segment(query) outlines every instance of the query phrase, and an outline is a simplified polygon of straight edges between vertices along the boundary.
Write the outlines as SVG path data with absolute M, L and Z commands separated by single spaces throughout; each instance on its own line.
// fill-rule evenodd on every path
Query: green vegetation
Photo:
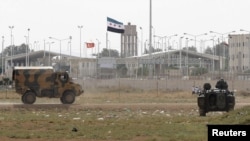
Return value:
M 0 138 L 19 139 L 31 139 L 52 140 L 56 141 L 63 140 L 87 140 L 91 139 L 92 141 L 109 140 L 116 141 L 120 140 L 149 141 L 207 141 L 207 124 L 250 124 L 250 106 L 242 107 L 228 113 L 224 112 L 215 112 L 208 113 L 206 117 L 200 117 L 198 111 L 196 104 L 196 96 L 186 92 L 177 92 L 167 93 L 161 92 L 157 95 L 155 92 L 133 93 L 122 91 L 120 95 L 116 92 L 107 92 L 100 93 L 87 93 L 76 100 L 76 105 L 68 106 L 59 104 L 59 99 L 39 99 L 37 103 L 33 105 L 28 105 L 16 104 L 12 107 L 0 107 Z M 8 92 L 7 98 L 0 98 L 0 101 L 22 101 Z M 57 104 L 42 104 L 51 101 Z M 156 103 L 161 105 L 157 107 Z M 77 131 L 71 131 L 75 128 Z M 182 106 L 183 103 L 187 105 Z
M 39 109 L 1 110 L 0 123 L 0 136 L 12 138 L 32 139 L 32 138 L 55 139 L 92 139 L 107 140 L 111 139 L 118 140 L 127 140 L 142 136 L 148 140 L 153 140 L 176 141 L 180 140 L 185 141 L 195 141 L 206 140 L 207 132 L 206 124 L 250 124 L 250 107 L 244 107 L 244 108 L 235 110 L 235 111 L 221 115 L 202 117 L 193 114 L 189 115 L 187 114 L 175 114 L 151 111 L 131 111 L 130 109 L 116 110 L 101 110 L 77 109 L 65 110 L 56 108 L 47 110 L 43 109 Z M 76 132 L 71 131 L 75 127 L 78 131 Z

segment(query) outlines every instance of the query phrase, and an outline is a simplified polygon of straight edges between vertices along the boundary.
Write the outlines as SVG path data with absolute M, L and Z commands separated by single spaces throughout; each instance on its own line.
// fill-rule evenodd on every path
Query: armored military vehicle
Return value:
M 80 95 L 84 92 L 81 86 L 81 85 L 78 84 L 72 81 L 67 72 L 55 72 L 52 67 L 42 67 L 38 66 L 40 67 L 14 67 L 12 75 L 13 86 L 15 89 L 16 93 L 22 95 L 21 101 L 25 104 L 32 104 L 36 101 L 36 97 L 40 97 L 59 98 L 63 104 L 70 104 L 74 103 L 75 99 L 75 97 Z
M 199 108 L 199 112 L 200 116 L 206 116 L 206 113 L 212 111 L 224 111 L 228 112 L 232 110 L 234 110 L 235 102 L 235 95 L 233 91 L 230 91 L 229 92 L 227 82 L 222 79 L 218 81 L 215 87 L 216 88 L 211 88 L 211 87 L 210 83 L 205 83 L 203 86 L 203 90 L 198 94 L 197 103 Z

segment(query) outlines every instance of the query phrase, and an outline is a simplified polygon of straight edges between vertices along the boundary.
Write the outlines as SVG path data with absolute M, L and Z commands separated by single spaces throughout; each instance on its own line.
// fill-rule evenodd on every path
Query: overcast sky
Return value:
M 72 35 L 72 54 L 79 56 L 80 46 L 80 31 L 77 25 L 82 25 L 82 58 L 88 54 L 95 52 L 97 47 L 93 49 L 86 49 L 83 42 L 95 42 L 97 45 L 97 39 L 101 42 L 100 47 L 100 51 L 106 47 L 107 17 L 115 19 L 125 24 L 130 23 L 137 26 L 138 37 L 141 38 L 141 31 L 139 27 L 142 27 L 144 41 L 149 38 L 149 0 L 0 0 L 0 35 L 4 37 L 4 46 L 10 46 L 10 31 L 9 26 L 13 26 L 14 45 L 19 45 L 26 42 L 25 36 L 28 36 L 28 27 L 30 30 L 29 34 L 30 38 L 29 42 L 32 44 L 31 48 L 36 47 L 36 49 L 44 49 L 44 42 L 52 41 L 47 38 L 51 36 L 58 39 L 65 39 Z M 154 35 L 163 36 L 167 36 L 175 34 L 180 35 L 173 40 L 178 41 L 180 36 L 185 32 L 193 35 L 197 35 L 207 33 L 212 30 L 221 33 L 226 33 L 234 30 L 238 33 L 247 33 L 238 31 L 241 29 L 250 30 L 250 0 L 152 0 L 152 23 Z M 111 49 L 117 49 L 120 53 L 120 34 L 116 33 L 108 32 L 108 37 Z M 68 41 L 62 41 L 62 53 L 69 54 Z M 60 52 L 59 42 L 54 40 L 55 43 L 51 45 L 51 51 Z M 206 38 L 209 38 L 213 35 L 209 34 Z M 45 48 L 48 50 L 48 43 Z M 40 43 L 34 44 L 35 41 Z

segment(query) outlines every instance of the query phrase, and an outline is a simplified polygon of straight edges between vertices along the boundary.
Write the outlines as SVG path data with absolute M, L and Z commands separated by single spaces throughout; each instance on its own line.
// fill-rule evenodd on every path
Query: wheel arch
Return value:
M 75 90 L 67 89 L 63 91 L 62 96 L 66 93 L 71 92 L 76 96 L 76 94 Z
M 71 104 L 75 102 L 76 93 L 75 95 L 74 91 L 70 90 L 66 90 L 66 92 L 65 90 L 60 98 L 61 102 L 64 104 Z

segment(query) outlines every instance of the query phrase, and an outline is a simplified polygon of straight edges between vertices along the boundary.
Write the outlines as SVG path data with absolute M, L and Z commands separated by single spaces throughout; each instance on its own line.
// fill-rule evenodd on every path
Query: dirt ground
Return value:
M 58 107 L 57 108 L 69 109 L 72 108 L 82 110 L 80 109 L 96 110 L 98 109 L 110 111 L 111 110 L 124 110 L 124 108 L 127 108 L 131 110 L 140 110 L 138 109 L 145 111 L 154 111 L 158 109 L 165 110 L 169 112 L 173 112 L 182 110 L 183 111 L 189 111 L 190 109 L 194 109 L 197 107 L 195 103 L 183 103 L 180 105 L 177 103 L 135 103 L 131 104 L 111 103 L 108 103 L 104 104 L 75 104 L 71 105 L 53 104 L 35 104 L 31 106 L 32 105 L 14 104 L 1 104 L 0 108 L 3 109 L 9 109 L 16 110 L 24 108 L 27 109 L 31 108 L 34 109 L 39 108 L 39 109 L 43 108 L 45 109 Z M 76 139 L 51 139 L 49 141 L 102 141 L 104 140 L 100 140 Z M 26 141 L 28 140 L 27 139 L 13 139 L 5 137 L 0 137 L 0 141 Z M 137 137 L 135 138 L 128 141 L 144 141 L 148 139 L 147 137 Z M 36 141 L 47 141 L 49 140 L 47 139 L 28 139 L 29 140 Z M 117 140 L 108 140 L 111 141 L 119 141 Z
M 81 110 L 82 109 L 94 110 L 98 109 L 107 110 L 121 110 L 125 108 L 129 108 L 131 110 L 136 110 L 141 109 L 151 111 L 160 109 L 162 110 L 166 110 L 169 112 L 174 112 L 182 110 L 183 111 L 190 111 L 191 109 L 197 112 L 197 116 L 198 114 L 198 110 L 197 103 L 195 102 L 190 103 L 190 102 L 177 103 L 173 102 L 169 103 L 111 103 L 113 102 L 105 103 L 86 103 L 78 104 L 80 103 L 69 105 L 64 105 L 59 103 L 53 104 L 40 104 L 40 103 L 32 105 L 26 105 L 19 103 L 10 103 L 0 102 L 0 109 L 9 109 L 17 110 L 23 108 L 35 108 L 33 109 L 40 108 L 44 108 L 46 109 L 55 107 L 59 108 L 68 109 L 72 108 Z M 236 98 L 236 104 L 235 109 L 240 108 L 247 105 L 250 105 L 250 97 L 246 97 L 240 96 Z M 27 141 L 27 139 L 13 139 L 5 137 L 0 137 L 0 141 Z M 84 141 L 81 139 L 52 139 L 50 141 Z M 131 140 L 132 141 L 143 141 L 147 139 L 146 137 L 137 137 Z M 47 139 L 30 139 L 28 140 L 37 141 L 48 141 Z M 83 140 L 86 141 L 102 141 L 100 140 Z

